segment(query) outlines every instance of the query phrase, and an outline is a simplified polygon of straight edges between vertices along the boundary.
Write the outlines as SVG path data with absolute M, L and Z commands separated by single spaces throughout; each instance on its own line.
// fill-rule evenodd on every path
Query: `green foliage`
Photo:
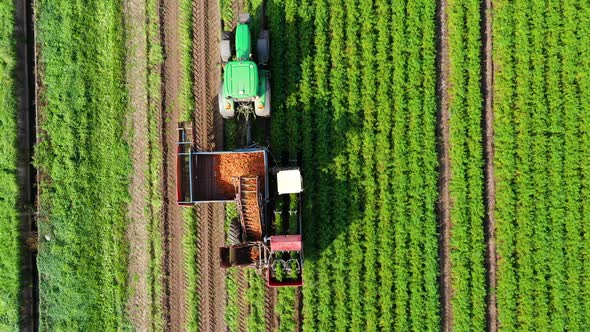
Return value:
M 196 290 L 199 282 L 199 266 L 195 263 L 197 260 L 197 229 L 198 219 L 194 209 L 182 209 L 184 223 L 183 230 L 182 245 L 184 253 L 184 258 L 183 262 L 186 275 L 186 289 Z M 198 331 L 199 318 L 199 293 L 192 291 L 186 293 L 186 302 L 188 305 L 188 313 L 187 322 L 184 328 L 188 331 Z
M 163 246 L 163 239 L 160 231 L 161 225 L 162 190 L 161 185 L 161 172 L 162 168 L 160 130 L 159 124 L 161 101 L 161 75 L 159 69 L 163 58 L 159 32 L 160 26 L 157 0 L 148 0 L 146 4 L 147 24 L 146 30 L 148 43 L 147 63 L 148 67 L 147 85 L 148 99 L 148 117 L 149 167 L 148 181 L 149 185 L 149 196 L 150 206 L 148 215 L 150 219 L 149 229 L 150 233 L 150 275 L 148 280 L 151 288 L 152 308 L 150 313 L 153 330 L 160 330 L 164 329 L 162 302 L 163 304 L 163 272 L 162 268 Z
M 480 1 L 454 0 L 448 2 L 449 78 L 449 107 L 450 155 L 451 177 L 449 184 L 451 207 L 451 279 L 453 294 L 451 305 L 453 330 L 462 331 L 479 331 L 485 329 L 486 302 L 484 255 L 485 251 L 484 243 L 483 158 L 482 135 L 481 127 L 483 110 L 482 94 L 480 86 L 481 78 Z
M 128 187 L 131 168 L 129 148 L 124 140 L 124 125 L 127 114 L 127 101 L 124 84 L 124 45 L 122 27 L 122 4 L 118 1 L 90 1 L 84 4 L 67 1 L 41 1 L 37 2 L 37 35 L 40 48 L 41 100 L 40 104 L 42 141 L 36 148 L 35 163 L 44 176 L 40 186 L 39 253 L 40 327 L 44 330 L 113 330 L 126 328 L 125 306 L 127 290 L 126 273 L 127 253 L 124 233 L 126 224 L 127 205 L 129 201 Z
M 239 316 L 239 303 L 238 292 L 239 292 L 237 280 L 237 276 L 238 272 L 237 269 L 226 269 L 225 287 L 227 296 L 225 306 L 225 322 L 228 328 L 228 330 L 233 332 L 238 331 L 239 325 L 239 320 L 246 319 Z
M 303 302 L 303 330 L 308 331 L 357 330 L 437 330 L 439 325 L 438 274 L 438 241 L 435 211 L 437 181 L 434 20 L 435 1 L 384 1 L 326 0 L 296 2 L 275 0 L 267 3 L 272 40 L 271 59 L 281 59 L 281 66 L 272 66 L 272 77 L 285 78 L 273 81 L 273 118 L 271 136 L 273 153 L 285 159 L 298 158 L 304 175 L 305 205 L 302 212 L 305 244 Z
M 296 323 L 294 319 L 295 315 L 295 306 L 291 304 L 291 299 L 295 298 L 296 294 L 296 289 L 291 287 L 287 288 L 282 288 L 278 289 L 277 296 L 277 304 L 275 307 L 275 311 L 279 318 L 279 323 L 278 332 L 289 332 L 296 331 L 297 327 Z
M 17 181 L 17 106 L 15 92 L 15 40 L 13 34 L 15 22 L 14 17 L 14 3 L 10 1 L 1 1 L 0 6 L 0 84 L 2 88 L 0 92 L 0 226 L 0 276 L 0 330 L 15 331 L 19 329 L 20 268 L 19 225 L 19 213 L 17 205 L 19 193 Z
M 231 0 L 219 0 L 219 7 L 221 18 L 221 19 L 223 25 L 222 27 L 223 31 L 228 31 L 232 28 L 231 26 L 234 19 L 239 14 L 233 12 L 233 1 Z
M 246 299 L 249 304 L 250 309 L 247 325 L 249 331 L 263 331 L 265 328 L 265 313 L 264 309 L 265 297 L 265 281 L 252 269 L 248 269 L 247 272 L 248 285 L 249 287 L 246 292 Z
M 500 326 L 508 330 L 586 330 L 590 328 L 588 305 L 588 263 L 590 243 L 587 232 L 588 167 L 588 148 L 590 140 L 588 133 L 588 77 L 590 73 L 589 46 L 581 41 L 589 37 L 590 12 L 586 3 L 567 1 L 559 3 L 539 1 L 499 1 L 494 4 L 494 63 L 498 70 L 495 77 L 494 96 L 495 123 L 496 225 L 498 260 L 498 276 L 497 295 Z
M 193 52 L 192 54 L 193 33 L 192 20 L 193 22 L 192 9 L 192 0 L 181 0 L 179 4 L 179 31 L 181 76 L 180 83 L 179 106 L 180 104 L 180 116 L 179 121 L 188 121 L 192 120 L 195 105 L 193 89 L 194 81 L 192 62 Z

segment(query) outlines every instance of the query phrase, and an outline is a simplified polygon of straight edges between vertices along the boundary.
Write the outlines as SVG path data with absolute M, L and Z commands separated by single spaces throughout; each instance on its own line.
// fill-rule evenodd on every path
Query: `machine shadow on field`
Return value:
M 358 118 L 358 110 L 337 112 L 332 102 L 333 98 L 329 78 L 331 66 L 328 54 L 323 54 L 326 63 L 317 63 L 317 49 L 314 38 L 314 16 L 310 7 L 307 14 L 297 11 L 287 16 L 285 4 L 279 1 L 267 0 L 263 8 L 255 8 L 253 18 L 265 12 L 267 20 L 266 25 L 270 31 L 272 101 L 273 109 L 270 127 L 271 149 L 276 160 L 281 164 L 301 167 L 303 179 L 302 229 L 305 261 L 317 261 L 327 249 L 331 248 L 336 239 L 347 236 L 348 230 L 353 222 L 361 222 L 363 214 L 363 188 L 361 180 L 361 170 L 351 171 L 355 166 L 348 165 L 351 157 L 361 159 L 361 155 L 350 156 L 350 138 L 360 139 L 362 131 L 362 118 Z M 326 67 L 326 77 L 319 77 L 314 66 L 320 64 Z M 322 81 L 324 89 L 318 87 L 318 81 Z M 348 95 L 346 90 L 343 94 L 345 101 Z M 343 238 L 343 243 L 350 241 Z M 309 69 L 303 72 L 305 66 Z

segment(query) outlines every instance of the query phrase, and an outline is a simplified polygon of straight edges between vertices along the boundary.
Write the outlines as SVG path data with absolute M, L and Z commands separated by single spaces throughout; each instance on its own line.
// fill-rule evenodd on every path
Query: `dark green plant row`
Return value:
M 485 251 L 484 238 L 484 200 L 482 127 L 483 109 L 481 82 L 481 48 L 480 11 L 481 1 L 471 0 L 449 0 L 447 9 L 448 19 L 449 74 L 448 81 L 450 168 L 451 177 L 449 182 L 451 235 L 450 247 L 452 296 L 451 303 L 453 329 L 457 331 L 479 331 L 486 329 L 486 272 L 484 264 Z

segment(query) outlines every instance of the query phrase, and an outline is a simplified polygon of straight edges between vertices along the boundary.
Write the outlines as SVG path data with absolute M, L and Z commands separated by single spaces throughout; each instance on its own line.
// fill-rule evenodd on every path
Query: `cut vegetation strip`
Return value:
M 588 303 L 586 290 L 588 277 L 585 262 L 590 245 L 585 237 L 587 196 L 586 173 L 587 148 L 589 141 L 587 124 L 588 120 L 586 100 L 590 70 L 587 42 L 590 11 L 581 9 L 578 1 L 567 1 L 559 4 L 543 1 L 525 2 L 494 1 L 494 63 L 498 69 L 495 75 L 494 102 L 496 120 L 494 124 L 495 139 L 496 205 L 495 209 L 498 258 L 497 291 L 499 328 L 541 330 L 586 330 L 590 328 L 590 320 L 583 304 Z
M 91 1 L 83 5 L 65 1 L 38 1 L 38 41 L 40 49 L 40 79 L 44 89 L 40 95 L 40 122 L 41 140 L 36 150 L 36 164 L 44 176 L 40 186 L 39 254 L 38 258 L 40 278 L 40 327 L 46 330 L 113 330 L 126 328 L 127 322 L 125 312 L 127 289 L 127 255 L 125 237 L 127 206 L 130 200 L 128 189 L 131 168 L 130 151 L 124 140 L 124 126 L 128 108 L 124 84 L 124 47 L 122 25 L 122 3 L 118 1 Z
M 21 288 L 20 271 L 21 248 L 19 242 L 19 231 L 20 223 L 18 205 L 19 189 L 17 179 L 17 106 L 15 80 L 16 55 L 14 34 L 15 24 L 15 7 L 13 1 L 1 1 L 0 6 L 0 84 L 2 88 L 0 92 L 0 227 L 0 288 L 0 330 L 18 330 L 20 326 L 20 292 Z
M 483 98 L 481 87 L 481 69 L 480 2 L 468 0 L 449 0 L 447 9 L 448 21 L 449 69 L 448 74 L 449 139 L 450 177 L 449 181 L 450 207 L 450 253 L 452 297 L 451 302 L 452 313 L 451 331 L 484 330 L 486 325 L 486 279 L 484 261 L 485 254 L 484 231 L 484 206 L 483 193 L 484 189 L 482 133 Z

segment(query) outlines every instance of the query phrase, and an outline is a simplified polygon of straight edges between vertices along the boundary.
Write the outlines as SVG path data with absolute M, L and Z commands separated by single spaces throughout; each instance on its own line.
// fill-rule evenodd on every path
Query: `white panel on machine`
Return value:
M 299 169 L 290 169 L 288 170 L 282 170 L 277 172 L 277 180 L 278 194 L 282 194 L 299 193 L 302 191 L 302 180 L 301 175 Z

